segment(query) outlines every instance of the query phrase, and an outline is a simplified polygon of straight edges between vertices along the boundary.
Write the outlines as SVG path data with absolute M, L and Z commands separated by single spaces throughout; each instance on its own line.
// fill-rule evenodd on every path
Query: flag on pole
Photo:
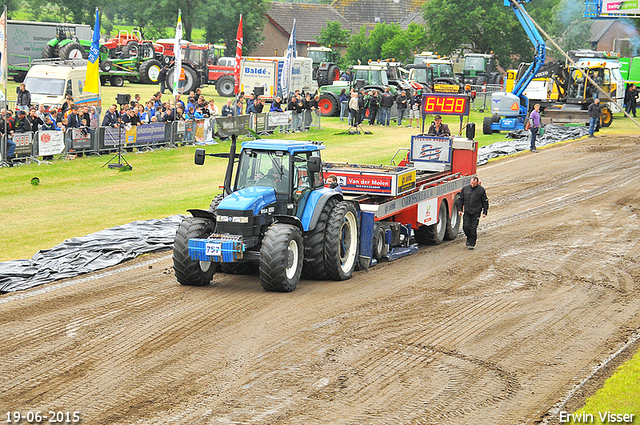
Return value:
M 0 64 L 0 83 L 4 88 L 6 93 L 8 81 L 8 67 L 7 44 L 7 8 L 8 7 L 4 6 L 4 11 L 0 18 L 0 57 L 1 55 Z
M 234 91 L 235 95 L 239 93 L 240 66 L 240 62 L 242 57 L 243 35 L 242 20 L 242 15 L 241 13 L 236 39 L 236 52 L 235 61 L 236 59 L 234 74 L 235 82 Z
M 282 83 L 281 85 L 283 98 L 289 98 L 289 91 L 292 69 L 293 63 L 293 59 L 297 57 L 296 48 L 296 31 L 295 33 L 296 21 L 294 17 L 293 24 L 293 28 L 288 43 L 286 55 L 283 63 L 282 74 Z
M 100 83 L 99 78 L 99 51 L 100 47 L 99 43 L 100 37 L 100 26 L 98 9 L 96 8 L 95 22 L 92 42 L 89 53 L 85 83 L 84 91 L 99 94 L 99 87 Z
M 175 39 L 174 46 L 174 55 L 175 59 L 174 66 L 174 71 L 173 92 L 174 98 L 178 93 L 179 83 L 182 72 L 181 55 L 181 46 L 182 30 L 181 11 L 179 8 L 178 22 L 177 22 Z

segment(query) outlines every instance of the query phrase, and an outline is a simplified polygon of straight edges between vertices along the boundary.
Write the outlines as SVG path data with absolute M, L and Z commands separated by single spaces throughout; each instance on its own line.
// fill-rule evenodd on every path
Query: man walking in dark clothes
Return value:
M 462 189 L 459 195 L 458 210 L 459 215 L 463 215 L 463 230 L 467 238 L 466 246 L 473 251 L 476 244 L 477 236 L 477 228 L 481 214 L 484 219 L 487 215 L 488 209 L 488 199 L 484 188 L 479 184 L 479 180 L 477 176 L 473 176 L 469 184 Z

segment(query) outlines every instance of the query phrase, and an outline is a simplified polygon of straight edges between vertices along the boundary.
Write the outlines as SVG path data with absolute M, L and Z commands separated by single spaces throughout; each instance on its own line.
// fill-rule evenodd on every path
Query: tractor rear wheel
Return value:
M 213 220 L 196 217 L 187 217 L 181 223 L 178 228 L 174 242 L 173 253 L 173 262 L 175 275 L 179 283 L 183 285 L 194 286 L 204 286 L 210 283 L 217 268 L 217 263 L 206 261 L 191 260 L 188 250 L 189 239 L 196 238 L 206 238 L 212 234 L 214 230 L 215 224 Z
M 199 85 L 199 79 L 197 74 L 195 70 L 189 66 L 183 65 L 185 79 L 179 83 L 181 83 L 180 92 L 188 93 L 193 90 L 194 92 Z M 174 78 L 174 72 L 176 72 L 175 65 L 168 70 L 166 76 L 166 80 L 169 84 L 169 88 L 171 89 L 173 84 Z
M 139 47 L 138 43 L 139 42 L 135 40 L 131 40 L 126 43 L 126 44 L 122 49 L 123 58 L 127 59 L 131 57 L 135 57 L 138 56 Z
M 438 212 L 438 222 L 432 225 L 418 227 L 415 231 L 415 238 L 419 244 L 426 244 L 437 245 L 442 243 L 444 239 L 448 223 L 448 211 L 446 201 L 442 200 Z
M 51 46 L 53 45 L 46 44 L 43 48 L 41 52 L 41 58 L 46 59 L 53 58 L 57 57 L 56 48 L 56 46 Z
M 317 77 L 318 85 L 321 86 L 332 85 L 333 81 L 337 81 L 340 77 L 340 73 L 338 67 L 335 65 L 330 65 L 327 70 L 322 71 L 318 71 L 318 79 Z
M 76 42 L 70 42 L 60 49 L 59 54 L 60 58 L 64 60 L 75 59 L 88 59 L 88 53 L 83 46 Z
M 358 258 L 358 246 L 359 238 L 358 215 L 355 207 L 352 202 L 341 201 L 330 212 L 326 226 L 324 241 L 325 261 L 325 266 L 328 278 L 335 280 L 345 280 L 350 279 L 355 268 Z
M 139 79 L 140 83 L 145 84 L 158 84 L 159 76 L 162 66 L 160 62 L 154 59 L 151 59 L 143 61 L 139 68 Z
M 303 240 L 301 232 L 298 227 L 291 225 L 280 223 L 275 223 L 268 228 L 264 236 L 260 253 L 260 261 L 259 270 L 262 287 L 267 291 L 288 292 L 294 291 L 301 276 L 303 257 Z
M 322 116 L 337 116 L 340 110 L 340 106 L 338 100 L 335 96 L 331 94 L 326 93 L 321 95 L 319 99 L 318 106 Z
M 231 97 L 234 95 L 235 87 L 235 81 L 234 77 L 230 76 L 222 76 L 217 80 L 216 85 L 216 89 L 221 97 Z
M 111 61 L 107 59 L 100 62 L 100 69 L 105 72 L 107 72 L 111 71 L 113 65 Z
M 337 203 L 337 199 L 331 198 L 325 204 L 321 213 L 318 221 L 314 229 L 310 230 L 305 237 L 304 242 L 304 266 L 302 272 L 302 276 L 308 279 L 314 279 L 318 280 L 326 278 L 326 271 L 324 261 L 324 238 L 326 225 L 330 212 Z

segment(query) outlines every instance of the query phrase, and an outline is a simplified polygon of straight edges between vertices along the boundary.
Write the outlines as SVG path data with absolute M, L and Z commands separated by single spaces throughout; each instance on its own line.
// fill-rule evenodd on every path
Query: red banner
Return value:
M 235 61 L 236 59 L 234 74 L 235 84 L 234 89 L 234 93 L 238 95 L 239 89 L 240 65 L 242 54 L 243 38 L 242 19 L 242 15 L 240 15 L 240 19 L 236 39 L 236 50 Z

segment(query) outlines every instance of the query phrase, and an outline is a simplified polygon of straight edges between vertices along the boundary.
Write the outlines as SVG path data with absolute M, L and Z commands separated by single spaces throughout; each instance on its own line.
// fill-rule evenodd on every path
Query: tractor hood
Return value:
M 271 187 L 261 186 L 257 186 L 255 187 L 250 187 L 239 190 L 230 194 L 221 201 L 218 207 L 219 210 L 227 210 L 244 211 L 251 210 L 254 215 L 258 215 L 261 209 L 276 202 L 275 189 Z

